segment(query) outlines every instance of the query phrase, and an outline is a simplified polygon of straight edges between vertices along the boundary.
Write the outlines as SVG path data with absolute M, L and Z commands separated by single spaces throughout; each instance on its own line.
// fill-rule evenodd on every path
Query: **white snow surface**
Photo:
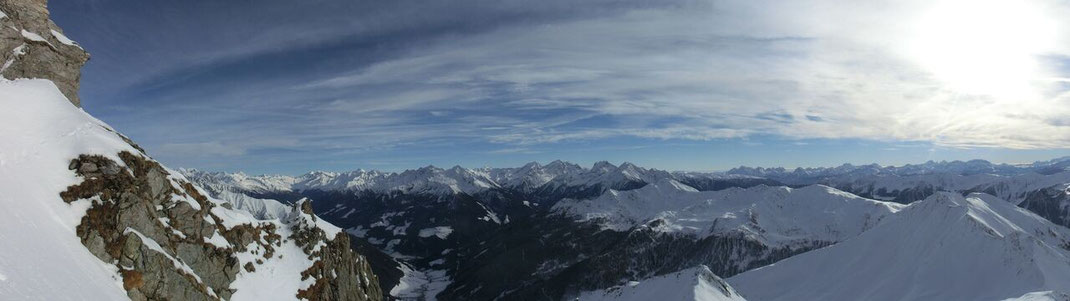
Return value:
M 400 263 L 400 268 L 403 273 L 403 275 L 396 286 L 390 289 L 389 294 L 402 300 L 413 300 L 432 301 L 437 300 L 436 295 L 444 290 L 451 282 L 451 280 L 444 270 L 416 270 L 405 263 Z
M 293 207 L 274 200 L 261 199 L 250 197 L 244 194 L 225 191 L 217 195 L 218 198 L 232 205 L 236 209 L 242 210 L 251 213 L 255 218 L 263 220 L 274 219 L 283 219 L 291 214 Z
M 17 80 L 0 80 L 0 142 L 0 209 L 0 270 L 0 300 L 120 300 L 127 299 L 114 266 L 101 262 L 83 246 L 74 229 L 90 204 L 87 199 L 67 205 L 58 194 L 69 186 L 82 182 L 68 168 L 69 161 L 83 153 L 100 154 L 122 163 L 116 154 L 123 150 L 138 152 L 108 129 L 104 123 L 72 105 L 51 81 L 21 79 Z
M 635 301 L 664 300 L 683 301 L 687 300 L 702 301 L 741 301 L 745 300 L 726 282 L 712 273 L 707 266 L 700 266 L 673 273 L 654 277 L 640 281 L 596 291 L 589 291 L 581 293 L 577 300 L 582 301 Z
M 940 192 L 922 201 L 916 202 L 876 227 L 852 239 L 824 248 L 797 255 L 774 264 L 740 274 L 727 280 L 745 296 L 753 300 L 998 300 L 1020 296 L 1025 293 L 1049 290 L 1070 291 L 1070 251 L 1064 248 L 1070 241 L 1070 229 L 1055 225 L 1045 219 L 993 196 L 982 194 L 972 194 L 966 197 L 956 193 Z
M 72 46 L 80 47 L 77 43 L 67 37 L 62 33 L 53 29 L 51 30 L 50 30 L 52 35 L 59 41 L 64 44 Z
M 0 209 L 0 242 L 0 300 L 128 300 L 115 265 L 102 262 L 83 246 L 75 230 L 92 202 L 100 202 L 97 198 L 79 200 L 67 205 L 58 194 L 83 180 L 67 167 L 71 160 L 82 154 L 94 154 L 106 157 L 121 165 L 120 151 L 141 154 L 104 123 L 71 104 L 51 81 L 39 79 L 0 80 L 0 140 Z M 297 291 L 311 284 L 310 280 L 301 280 L 300 272 L 313 264 L 292 239 L 275 248 L 277 253 L 252 273 L 242 270 L 231 287 L 238 290 L 230 300 L 280 300 L 295 299 Z M 208 198 L 215 205 L 211 212 L 221 218 L 224 227 L 230 228 L 240 224 L 275 224 L 280 235 L 288 238 L 291 225 L 298 223 L 320 227 L 331 237 L 342 231 L 316 217 L 316 223 L 310 223 L 311 216 L 275 201 L 246 198 L 231 201 L 236 210 L 222 208 L 223 200 Z M 133 229 L 128 232 L 142 236 L 144 245 L 173 259 L 175 266 L 199 278 L 191 269 L 152 240 Z M 240 265 L 255 261 L 264 251 L 254 243 L 247 252 L 238 254 Z M 175 171 L 168 170 L 173 186 L 186 179 Z M 173 200 L 199 205 L 187 196 L 175 196 Z M 227 241 L 209 237 L 209 243 L 230 245 Z M 169 224 L 168 219 L 160 219 L 161 224 Z M 254 210 L 256 215 L 240 208 Z
M 767 245 L 779 246 L 804 241 L 838 242 L 857 235 L 877 225 L 885 218 L 901 209 L 905 205 L 866 199 L 822 185 L 814 185 L 796 189 L 761 185 L 749 188 L 732 188 L 719 191 L 701 192 L 673 180 L 665 179 L 642 188 L 626 191 L 610 191 L 597 198 L 589 200 L 563 200 L 552 207 L 554 212 L 573 217 L 579 221 L 595 222 L 610 230 L 625 231 L 640 225 L 651 225 L 657 231 L 704 236 L 729 232 L 740 232 Z
M 38 34 L 23 29 L 22 31 L 21 29 L 21 35 L 25 38 L 34 41 L 43 42 L 48 43 L 48 41 L 44 38 Z
M 434 236 L 440 239 L 446 239 L 453 231 L 452 227 L 446 226 L 439 226 L 437 227 L 421 229 L 418 235 L 422 238 L 426 238 Z
M 1002 300 L 1004 301 L 1070 301 L 1070 294 L 1062 292 L 1048 291 L 1041 292 L 1036 292 L 1028 293 L 1019 297 L 1015 298 L 1010 298 Z

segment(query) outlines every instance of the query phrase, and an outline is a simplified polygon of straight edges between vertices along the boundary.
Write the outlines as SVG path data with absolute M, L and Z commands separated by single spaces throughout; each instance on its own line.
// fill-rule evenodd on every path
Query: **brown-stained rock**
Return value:
M 141 272 L 133 270 L 122 270 L 121 275 L 123 279 L 123 285 L 124 289 L 128 291 L 140 288 L 144 283 Z

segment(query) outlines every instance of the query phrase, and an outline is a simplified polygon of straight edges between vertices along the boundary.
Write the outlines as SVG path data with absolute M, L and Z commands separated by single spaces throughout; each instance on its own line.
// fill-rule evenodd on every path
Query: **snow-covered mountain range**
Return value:
M 314 172 L 299 176 L 257 176 L 188 170 L 181 171 L 211 193 L 255 196 L 288 200 L 309 197 L 318 200 L 317 211 L 388 257 L 377 274 L 396 274 L 396 281 L 386 277 L 381 286 L 397 288 L 394 296 L 448 299 L 539 299 L 530 296 L 568 296 L 586 292 L 620 291 L 634 281 L 663 276 L 700 265 L 720 276 L 729 277 L 767 265 L 852 241 L 926 204 L 916 201 L 953 192 L 958 196 L 988 194 L 985 198 L 1022 212 L 1031 211 L 1050 227 L 1065 227 L 1070 216 L 1068 157 L 1025 165 L 990 164 L 984 161 L 930 163 L 900 167 L 854 166 L 786 172 L 781 169 L 740 169 L 717 173 L 675 172 L 599 162 L 588 168 L 561 161 L 543 165 L 534 162 L 518 168 L 441 169 L 432 166 L 395 173 L 363 170 L 341 173 Z M 1044 289 L 1009 286 L 990 296 L 1009 298 Z M 748 288 L 739 292 L 748 298 Z M 921 295 L 903 295 L 916 300 Z

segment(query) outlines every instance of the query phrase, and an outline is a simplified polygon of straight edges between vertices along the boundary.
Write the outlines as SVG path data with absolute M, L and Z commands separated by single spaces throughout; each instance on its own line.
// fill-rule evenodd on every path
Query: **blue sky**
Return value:
M 1070 11 L 1062 2 L 994 1 L 880 1 L 849 3 L 838 1 L 538 1 L 301 1 L 89 1 L 50 1 L 54 21 L 93 55 L 83 72 L 81 96 L 85 109 L 139 142 L 153 156 L 171 166 L 218 170 L 294 174 L 310 170 L 403 169 L 428 165 L 517 166 L 530 161 L 566 160 L 584 164 L 606 160 L 674 170 L 722 170 L 737 166 L 826 166 L 853 163 L 906 164 L 929 160 L 986 159 L 996 162 L 1031 162 L 1070 154 L 1069 35 L 1064 30 Z

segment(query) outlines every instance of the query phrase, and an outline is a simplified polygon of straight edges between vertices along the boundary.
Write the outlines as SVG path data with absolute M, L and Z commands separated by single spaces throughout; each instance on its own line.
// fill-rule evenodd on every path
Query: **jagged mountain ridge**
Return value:
M 1070 156 L 1024 165 L 994 164 L 984 160 L 931 162 L 916 165 L 892 166 L 867 165 L 857 166 L 848 164 L 832 168 L 798 168 L 792 171 L 782 168 L 758 168 L 740 167 L 724 172 L 671 172 L 644 168 L 625 162 L 618 166 L 604 161 L 596 163 L 589 168 L 558 160 L 545 165 L 534 162 L 515 168 L 486 168 L 471 169 L 457 166 L 447 169 L 431 166 L 400 172 L 385 172 L 374 170 L 358 170 L 340 173 L 316 171 L 297 176 L 273 175 L 251 176 L 239 173 L 206 172 L 193 169 L 179 169 L 186 175 L 208 186 L 244 192 L 271 192 L 307 190 L 395 192 L 415 194 L 442 194 L 465 193 L 472 194 L 494 189 L 511 189 L 526 192 L 550 193 L 570 189 L 597 188 L 590 197 L 594 197 L 609 189 L 630 190 L 661 179 L 673 179 L 700 190 L 716 190 L 732 187 L 734 183 L 753 182 L 757 184 L 804 186 L 814 184 L 822 184 L 839 188 L 876 199 L 893 200 L 903 191 L 919 187 L 918 183 L 931 183 L 935 190 L 980 191 L 1006 184 L 1008 178 L 1018 182 L 1045 182 L 1045 188 L 1070 177 Z M 993 194 L 1018 203 L 1025 196 L 1020 193 L 1003 195 L 997 192 Z M 905 198 L 896 201 L 908 203 L 917 199 Z
M 617 166 L 605 161 L 595 163 L 591 168 L 583 168 L 578 165 L 561 161 L 555 161 L 545 165 L 533 162 L 517 168 L 487 168 L 471 169 L 457 166 L 447 169 L 430 166 L 398 172 L 384 172 L 373 170 L 358 170 L 340 173 L 316 171 L 297 176 L 270 175 L 250 176 L 240 173 L 205 172 L 193 169 L 179 169 L 186 175 L 215 190 L 229 190 L 241 192 L 285 192 L 309 190 L 340 191 L 368 191 L 378 193 L 395 193 L 441 195 L 461 193 L 474 194 L 496 189 L 510 189 L 529 193 L 534 192 L 544 193 L 562 189 L 593 189 L 599 194 L 609 189 L 624 190 L 637 188 L 662 178 L 676 178 L 667 171 L 642 168 L 627 162 Z M 688 178 L 733 179 L 740 177 L 718 177 L 712 174 L 687 174 Z
M 715 195 L 767 185 L 763 189 L 792 191 L 778 181 L 746 175 L 719 173 L 669 172 L 640 168 L 631 164 L 599 163 L 589 169 L 558 161 L 550 164 L 568 172 L 552 174 L 538 170 L 543 166 L 535 162 L 519 168 L 443 169 L 428 167 L 400 173 L 361 171 L 353 173 L 376 179 L 318 172 L 296 177 L 318 181 L 293 181 L 288 183 L 322 183 L 314 185 L 288 185 L 273 193 L 256 192 L 267 190 L 209 181 L 203 185 L 220 190 L 243 191 L 260 196 L 309 196 L 322 201 L 316 211 L 395 258 L 383 265 L 407 265 L 416 272 L 406 273 L 398 282 L 417 282 L 431 289 L 417 295 L 435 294 L 444 299 L 489 299 L 506 290 L 509 298 L 524 299 L 523 295 L 561 295 L 571 291 L 619 285 L 622 281 L 658 275 L 705 263 L 721 276 L 728 276 L 815 249 L 837 243 L 877 224 L 843 222 L 860 216 L 861 212 L 841 213 L 843 219 L 825 224 L 833 227 L 855 226 L 836 239 L 801 239 L 792 244 L 771 243 L 752 229 L 702 236 L 686 231 L 664 231 L 697 220 L 685 214 L 726 214 L 689 209 L 656 216 L 664 210 L 640 208 L 644 216 L 615 227 L 591 219 L 561 214 L 564 204 L 591 204 L 628 195 L 642 204 L 659 201 L 659 196 L 673 202 L 716 199 Z M 938 171 L 907 176 L 871 175 L 861 179 L 878 179 L 884 187 L 930 187 L 931 191 L 909 193 L 910 189 L 889 191 L 922 199 L 944 188 L 961 192 L 984 191 L 1013 202 L 1047 188 L 1048 183 L 1069 183 L 1067 174 L 1025 172 L 1015 175 L 980 174 L 962 175 Z M 881 194 L 868 193 L 878 186 L 846 176 L 862 185 L 839 185 L 845 192 L 826 186 L 790 185 L 803 190 L 839 191 L 840 195 L 856 194 L 907 203 Z M 637 258 L 661 257 L 667 260 L 626 264 L 633 269 L 628 272 L 605 268 Z M 185 171 L 195 182 L 203 174 L 226 178 L 228 174 Z M 440 228 L 450 229 L 450 234 L 439 237 L 420 233 Z M 902 205 L 866 200 L 897 209 Z M 483 268 L 487 266 L 509 267 L 507 271 Z M 572 255 L 557 258 L 540 252 Z M 709 225 L 709 218 L 702 226 L 689 228 L 703 229 Z M 524 277 L 509 275 L 517 270 Z M 415 182 L 405 186 L 403 178 Z M 527 278 L 529 273 L 537 275 L 537 279 Z M 384 289 L 398 283 L 384 283 Z M 686 250 L 677 254 L 667 250 Z M 694 193 L 697 197 L 679 197 Z M 765 221 L 769 214 L 759 214 Z

